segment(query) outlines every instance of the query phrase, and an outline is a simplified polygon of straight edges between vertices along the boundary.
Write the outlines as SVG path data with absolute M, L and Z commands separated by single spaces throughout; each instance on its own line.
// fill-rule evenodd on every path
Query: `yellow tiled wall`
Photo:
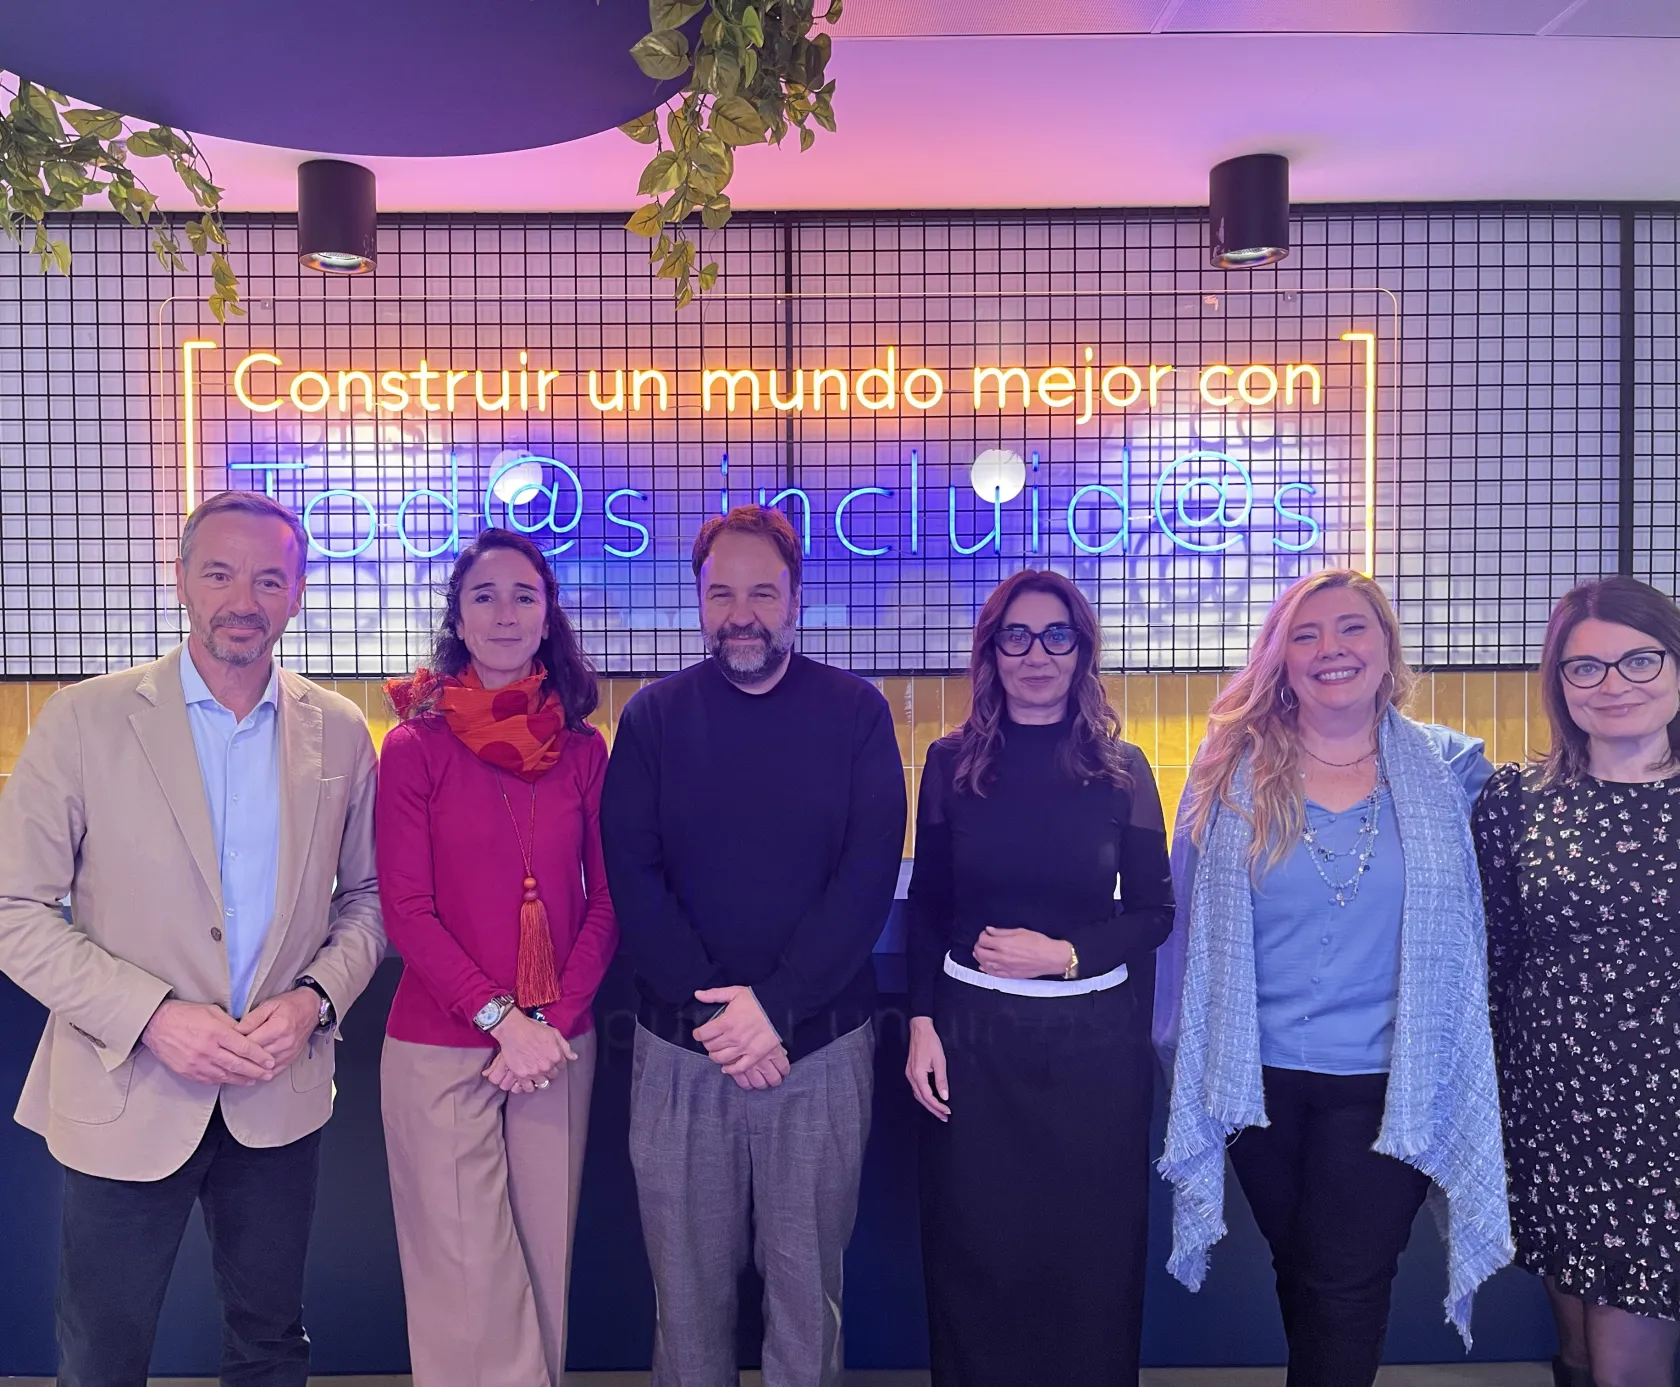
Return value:
M 1442 673 L 1423 676 L 1409 711 L 1421 720 L 1448 724 L 1484 739 L 1494 763 L 1515 760 L 1546 749 L 1549 739 L 1535 674 L 1517 673 Z M 1112 702 L 1123 719 L 1126 737 L 1140 746 L 1155 769 L 1170 825 L 1209 706 L 1223 675 L 1112 675 L 1106 678 Z M 907 789 L 913 807 L 928 744 L 962 722 L 968 710 L 969 686 L 965 677 L 878 679 L 894 714 Z M 57 683 L 0 681 L 0 791 L 36 714 Z M 377 743 L 392 724 L 378 680 L 322 681 L 364 707 Z M 610 739 L 620 710 L 645 680 L 605 678 L 595 722 Z

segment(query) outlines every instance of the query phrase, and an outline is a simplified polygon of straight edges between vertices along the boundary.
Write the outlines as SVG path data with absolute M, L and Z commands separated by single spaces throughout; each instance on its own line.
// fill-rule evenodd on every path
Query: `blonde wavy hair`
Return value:
M 1377 697 L 1377 708 L 1403 708 L 1418 679 L 1402 656 L 1397 619 L 1385 593 L 1374 580 L 1349 569 L 1324 570 L 1296 581 L 1278 598 L 1265 619 L 1245 667 L 1212 701 L 1206 739 L 1191 771 L 1188 786 L 1192 842 L 1202 848 L 1217 805 L 1221 804 L 1250 820 L 1253 831 L 1248 865 L 1255 879 L 1280 864 L 1303 831 L 1305 810 L 1299 772 L 1298 703 L 1283 700 L 1288 684 L 1284 650 L 1302 604 L 1320 591 L 1348 587 L 1367 601 L 1385 635 L 1390 670 Z M 1236 804 L 1232 792 L 1233 778 L 1246 757 L 1251 765 L 1253 813 Z

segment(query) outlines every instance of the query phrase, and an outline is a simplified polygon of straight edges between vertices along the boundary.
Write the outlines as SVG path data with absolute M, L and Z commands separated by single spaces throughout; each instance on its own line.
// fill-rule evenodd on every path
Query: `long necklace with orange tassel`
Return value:
M 525 1010 L 546 1006 L 558 1000 L 560 996 L 552 939 L 546 909 L 540 897 L 532 863 L 535 844 L 536 782 L 530 784 L 530 842 L 528 847 L 508 797 L 502 773 L 497 769 L 497 781 L 518 841 L 525 870 L 521 908 L 515 989 L 517 1004 Z

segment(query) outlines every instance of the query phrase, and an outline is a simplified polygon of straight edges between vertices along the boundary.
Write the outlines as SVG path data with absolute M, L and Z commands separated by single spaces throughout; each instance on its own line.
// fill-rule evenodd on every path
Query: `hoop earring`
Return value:
M 1299 701 L 1297 696 L 1289 685 L 1285 683 L 1279 688 L 1279 702 L 1285 712 L 1292 712 L 1298 707 Z
M 1384 675 L 1383 679 L 1379 684 L 1379 690 L 1378 701 L 1379 707 L 1388 707 L 1392 702 L 1397 683 L 1391 671 Z

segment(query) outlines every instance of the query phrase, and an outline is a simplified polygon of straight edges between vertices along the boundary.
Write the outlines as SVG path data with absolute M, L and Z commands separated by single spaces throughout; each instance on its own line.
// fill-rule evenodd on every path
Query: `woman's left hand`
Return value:
M 535 1082 L 529 1079 L 520 1079 L 514 1075 L 499 1051 L 488 1067 L 482 1072 L 484 1077 L 503 1091 L 511 1093 L 527 1094 L 534 1092 L 537 1086 Z
M 1033 930 L 987 927 L 982 932 L 974 948 L 974 954 L 981 972 L 1000 978 L 1025 979 L 1064 975 L 1071 958 L 1071 947 L 1068 941 L 1055 939 Z

